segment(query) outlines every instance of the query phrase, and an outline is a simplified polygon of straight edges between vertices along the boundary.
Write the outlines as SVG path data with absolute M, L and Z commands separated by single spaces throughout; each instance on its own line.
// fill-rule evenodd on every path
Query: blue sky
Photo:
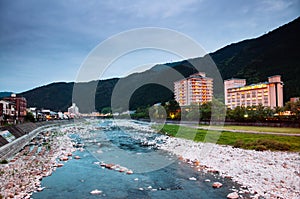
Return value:
M 121 32 L 136 28 L 151 27 L 158 27 L 171 29 L 183 33 L 196 41 L 209 53 L 235 42 L 259 36 L 282 25 L 291 21 L 299 16 L 300 6 L 300 0 L 232 0 L 228 1 L 218 0 L 163 0 L 153 0 L 149 1 L 143 0 L 136 1 L 130 0 L 100 1 L 66 0 L 62 1 L 56 0 L 51 1 L 41 0 L 0 0 L 0 64 L 1 68 L 0 79 L 0 91 L 8 91 L 21 92 L 53 82 L 66 81 L 74 81 L 82 63 L 91 51 L 100 43 L 112 36 Z M 169 53 L 147 50 L 117 61 L 102 78 L 107 78 L 119 76 L 123 76 L 134 70 L 137 65 L 153 63 L 163 63 L 173 61 L 179 58 Z

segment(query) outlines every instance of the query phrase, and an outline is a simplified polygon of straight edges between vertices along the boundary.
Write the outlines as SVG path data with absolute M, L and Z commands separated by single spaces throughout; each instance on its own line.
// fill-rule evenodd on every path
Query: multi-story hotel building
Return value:
M 174 82 L 174 91 L 175 99 L 179 104 L 181 106 L 185 106 L 190 105 L 193 103 L 198 104 L 202 104 L 206 102 L 211 101 L 213 96 L 213 79 L 211 78 L 206 77 L 206 73 L 200 72 L 190 76 L 187 78 Z
M 244 106 L 244 107 L 257 105 L 262 104 L 260 105 L 271 107 L 271 108 L 278 107 L 283 107 L 283 83 L 280 75 L 276 75 L 268 78 L 268 82 L 254 84 L 246 86 L 246 79 L 230 79 L 224 81 L 225 97 L 225 105 L 229 108 L 233 109 L 239 106 Z

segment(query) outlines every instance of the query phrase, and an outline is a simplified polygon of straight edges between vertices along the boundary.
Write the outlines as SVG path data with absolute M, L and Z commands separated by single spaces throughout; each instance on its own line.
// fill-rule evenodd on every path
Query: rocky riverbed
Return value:
M 300 198 L 300 157 L 299 153 L 282 152 L 260 151 L 247 150 L 214 144 L 208 143 L 196 143 L 192 141 L 177 138 L 165 137 L 164 145 L 163 143 L 158 148 L 174 153 L 193 166 L 196 161 L 202 171 L 219 173 L 221 176 L 229 178 L 243 185 L 244 188 L 250 191 L 250 193 L 255 194 L 254 198 L 281 198 L 296 199 Z M 233 190 L 237 192 L 244 190 Z
M 56 168 L 63 166 L 63 162 L 72 159 L 72 153 L 76 150 L 73 146 L 74 144 L 68 135 L 68 134 L 78 130 L 87 130 L 83 128 L 72 126 L 61 128 L 54 128 L 43 131 L 9 161 L 8 164 L 0 164 L 0 175 L 1 179 L 0 184 L 0 198 L 31 198 L 32 192 L 41 191 L 44 189 L 41 185 L 42 178 L 51 175 Z M 74 157 L 74 159 L 79 159 L 79 157 Z

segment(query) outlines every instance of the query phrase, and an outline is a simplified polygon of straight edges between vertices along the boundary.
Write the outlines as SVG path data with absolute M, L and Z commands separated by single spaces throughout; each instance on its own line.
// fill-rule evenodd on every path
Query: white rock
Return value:
M 231 192 L 233 193 L 229 193 L 227 196 L 228 199 L 238 199 L 239 197 L 238 193 L 236 192 Z
M 98 195 L 102 193 L 102 191 L 97 189 L 94 190 L 89 193 L 93 195 Z
M 224 185 L 222 183 L 218 182 L 214 182 L 212 185 L 213 188 L 220 188 Z

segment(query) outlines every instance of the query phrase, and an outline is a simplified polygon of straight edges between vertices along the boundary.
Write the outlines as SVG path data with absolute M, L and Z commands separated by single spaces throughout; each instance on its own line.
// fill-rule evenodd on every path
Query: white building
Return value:
M 233 109 L 238 106 L 242 106 L 246 107 L 249 106 L 256 106 L 260 104 L 264 106 L 267 106 L 272 108 L 277 107 L 283 107 L 283 83 L 280 75 L 276 75 L 268 78 L 268 82 L 254 84 L 246 86 L 246 79 L 230 79 L 224 81 L 225 105 L 229 108 Z
M 190 105 L 193 103 L 198 104 L 202 104 L 211 101 L 213 96 L 213 79 L 211 78 L 206 77 L 206 73 L 200 72 L 190 76 L 187 78 L 174 82 L 174 91 L 175 99 L 179 104 L 181 106 L 185 106 Z
M 79 109 L 74 102 L 73 104 L 72 102 L 72 106 L 68 108 L 68 112 L 69 116 L 78 116 L 79 114 Z
M 2 100 L 0 100 L 0 115 L 5 115 L 11 117 L 9 116 L 14 116 L 15 114 L 15 104 L 12 103 L 8 101 Z

